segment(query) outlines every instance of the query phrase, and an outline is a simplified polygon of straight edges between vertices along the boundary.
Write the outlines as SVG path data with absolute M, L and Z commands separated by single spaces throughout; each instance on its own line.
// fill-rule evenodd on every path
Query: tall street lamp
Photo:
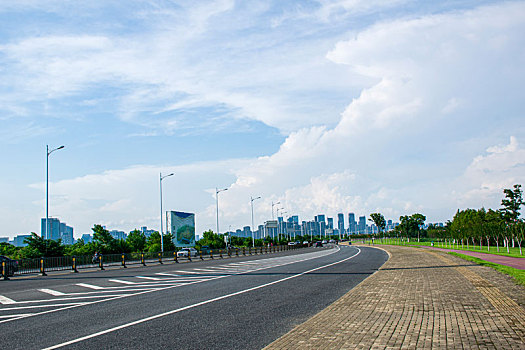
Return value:
M 216 186 L 216 201 L 217 219 L 217 234 L 219 234 L 219 209 L 218 194 L 221 192 L 229 190 L 227 189 L 229 188 L 219 189 Z
M 274 204 L 272 200 L 272 220 L 274 220 L 274 211 L 273 209 L 275 205 L 280 204 L 280 201 L 279 201 L 275 203 Z
M 46 162 L 46 218 L 45 239 L 49 239 L 48 232 L 48 220 L 49 214 L 48 216 L 49 200 L 49 158 L 50 154 L 65 147 L 63 145 L 54 149 L 50 150 L 48 145 L 46 145 L 46 155 L 47 153 Z
M 261 198 L 260 196 L 256 197 L 257 198 L 250 197 L 251 199 L 251 210 L 252 228 L 252 247 L 254 247 L 254 220 L 253 203 L 254 201 Z
M 163 241 L 163 217 L 162 198 L 162 180 L 167 177 L 175 175 L 173 174 L 175 173 L 171 173 L 167 175 L 163 176 L 162 177 L 162 173 L 160 173 L 160 178 L 159 176 L 160 182 L 160 213 L 161 233 L 161 250 L 162 254 L 164 252 Z

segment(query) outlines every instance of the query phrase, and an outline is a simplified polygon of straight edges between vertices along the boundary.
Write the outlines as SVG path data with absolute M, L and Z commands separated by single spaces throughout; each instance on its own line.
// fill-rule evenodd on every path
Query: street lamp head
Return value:
M 63 145 L 59 147 L 56 149 L 58 150 L 62 149 L 66 146 Z

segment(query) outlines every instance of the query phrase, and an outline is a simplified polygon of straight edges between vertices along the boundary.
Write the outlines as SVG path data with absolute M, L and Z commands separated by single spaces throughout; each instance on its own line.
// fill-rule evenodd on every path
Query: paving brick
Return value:
M 479 266 L 440 252 L 407 247 L 383 246 L 390 253 L 390 258 L 381 269 L 324 310 L 269 345 L 265 349 L 441 349 L 525 349 L 525 310 L 521 305 L 525 292 L 525 288 L 501 284 L 501 277 Z

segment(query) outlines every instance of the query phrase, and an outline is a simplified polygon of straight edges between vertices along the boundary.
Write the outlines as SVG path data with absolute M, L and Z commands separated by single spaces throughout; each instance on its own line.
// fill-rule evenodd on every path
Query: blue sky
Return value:
M 281 201 L 286 211 L 308 219 L 321 212 L 330 216 L 350 211 L 362 216 L 378 210 L 394 220 L 401 215 L 423 212 L 431 222 L 449 220 L 459 207 L 499 207 L 503 188 L 525 181 L 523 58 L 525 54 L 525 3 L 521 1 L 380 1 L 376 0 L 276 1 L 162 1 L 90 2 L 25 0 L 0 3 L 0 160 L 3 165 L 0 175 L 2 237 L 39 231 L 39 218 L 45 215 L 45 147 L 67 146 L 50 157 L 50 214 L 73 226 L 78 237 L 96 223 L 127 231 L 144 225 L 159 228 L 158 173 L 177 173 L 163 183 L 165 208 L 196 212 L 197 232 L 215 227 L 214 187 L 229 187 L 221 196 L 221 230 L 250 225 L 250 196 L 262 196 L 255 206 L 257 224 L 271 218 L 271 202 Z

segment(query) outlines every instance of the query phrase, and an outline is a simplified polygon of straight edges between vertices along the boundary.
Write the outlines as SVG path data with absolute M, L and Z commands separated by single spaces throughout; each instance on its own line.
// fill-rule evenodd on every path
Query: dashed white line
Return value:
M 90 284 L 82 283 L 78 283 L 75 285 L 79 286 L 92 289 L 101 290 L 105 288 L 103 287 L 102 287 Z
M 66 294 L 59 291 L 43 288 L 45 289 L 37 289 L 40 291 L 44 293 L 49 294 L 55 296 L 62 296 Z
M 123 280 L 115 279 L 110 279 L 109 282 L 121 283 L 122 284 L 132 285 L 137 284 L 136 282 L 132 282 Z
M 3 304 L 12 304 L 17 303 L 14 300 L 2 295 L 0 295 L 0 303 Z

